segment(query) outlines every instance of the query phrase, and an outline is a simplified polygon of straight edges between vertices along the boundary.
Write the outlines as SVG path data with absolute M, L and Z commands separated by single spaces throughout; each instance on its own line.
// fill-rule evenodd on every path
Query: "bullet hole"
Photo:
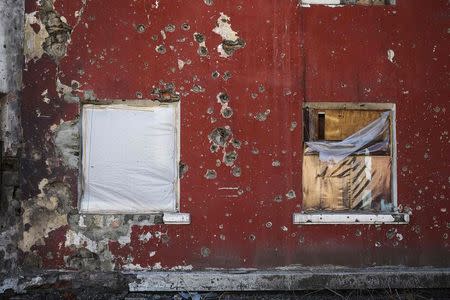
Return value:
M 259 153 L 259 149 L 255 147 L 253 147 L 251 151 L 253 153 L 251 154 L 258 155 Z
M 210 146 L 210 150 L 212 153 L 216 153 L 219 149 L 219 146 L 215 145 L 217 144 L 213 144 Z
M 222 240 L 225 240 L 226 239 L 225 235 L 222 234 L 218 237 Z
M 141 24 L 139 24 L 136 26 L 136 30 L 138 33 L 142 33 L 145 32 L 146 28 L 145 25 Z
M 283 199 L 281 195 L 277 195 L 276 197 L 275 195 L 274 201 L 278 203 L 282 202 Z
M 157 41 L 159 37 L 157 36 L 159 35 L 152 35 L 152 37 L 151 37 L 153 41 Z
M 158 45 L 155 49 L 155 51 L 161 54 L 165 54 L 167 50 L 165 49 L 167 48 L 163 45 Z
M 215 79 L 219 77 L 220 75 L 218 71 L 216 71 L 212 72 L 212 75 L 211 75 L 213 79 Z
M 170 240 L 170 238 L 166 233 L 162 233 L 160 238 L 162 243 L 164 244 L 168 244 Z
M 290 129 L 289 129 L 291 132 L 294 131 L 297 126 L 297 122 L 293 121 L 292 123 L 291 121 Z
M 294 190 L 289 190 L 286 195 L 287 199 L 291 200 L 292 199 L 296 198 L 296 194 Z
M 190 29 L 190 25 L 188 23 L 184 23 L 181 25 L 181 29 L 185 31 L 191 30 Z
M 305 240 L 304 236 L 299 236 L 299 243 L 302 244 L 303 244 Z
M 240 149 L 241 147 L 241 141 L 236 139 L 233 139 L 231 142 L 232 146 L 237 149 Z
M 180 178 L 183 178 L 186 173 L 187 173 L 189 168 L 188 165 L 180 161 L 179 166 L 179 170 Z
M 266 223 L 265 226 L 267 228 L 271 228 L 273 224 L 272 225 L 272 221 L 271 223 L 270 221 Z
M 204 3 L 209 6 L 212 6 L 213 4 L 213 0 L 204 0 Z
M 237 166 L 234 166 L 231 170 L 231 174 L 235 177 L 240 177 L 241 175 L 241 168 Z
M 277 160 L 273 160 L 275 161 L 272 161 L 272 166 L 275 167 L 280 167 L 281 166 L 281 162 Z
M 256 240 L 256 236 L 254 234 L 250 234 L 249 236 L 249 240 L 253 241 Z
M 191 89 L 192 92 L 197 93 L 203 93 L 205 92 L 205 88 L 204 88 L 199 85 L 194 85 Z
M 200 46 L 197 51 L 197 52 L 200 56 L 204 57 L 208 55 L 208 49 L 204 46 Z
M 256 99 L 258 96 L 258 94 L 256 93 L 251 93 L 251 97 L 252 99 Z
M 174 32 L 176 28 L 175 25 L 171 24 L 169 24 L 165 27 L 165 31 L 168 32 Z
M 74 80 L 71 81 L 71 86 L 72 90 L 76 90 L 79 89 L 80 85 L 80 83 L 78 81 Z
M 376 243 L 375 241 L 375 247 L 379 248 L 380 246 L 381 248 L 381 243 L 377 241 Z
M 221 166 L 221 162 L 222 163 L 220 159 L 216 159 L 216 166 L 219 167 Z
M 210 249 L 206 247 L 202 247 L 201 250 L 201 254 L 203 257 L 207 257 L 209 256 L 211 251 L 210 250 Z
M 226 166 L 232 166 L 236 160 L 238 156 L 237 152 L 233 150 L 233 151 L 225 153 L 223 158 L 223 162 L 224 162 Z
M 140 91 L 136 92 L 136 98 L 141 99 L 143 98 L 143 96 L 142 92 L 138 92 Z
M 224 118 L 229 118 L 233 115 L 233 111 L 231 107 L 226 106 L 221 109 L 221 114 L 223 117 Z
M 204 177 L 209 180 L 216 179 L 217 177 L 217 172 L 214 170 L 208 169 L 205 174 Z
M 222 77 L 224 81 L 226 81 L 232 77 L 231 72 L 229 71 L 225 71 Z
M 214 144 L 220 147 L 225 147 L 226 143 L 228 142 L 232 135 L 232 131 L 227 127 L 218 127 L 213 130 L 208 136 L 209 140 Z
M 410 229 L 416 233 L 416 234 L 420 234 L 421 233 L 421 229 L 420 225 L 416 225 L 414 226 Z
M 239 38 L 235 40 L 223 40 L 222 43 L 222 48 L 225 53 L 229 56 L 233 55 L 236 50 L 240 49 L 245 47 L 245 42 L 243 39 Z
M 361 230 L 359 229 L 358 228 L 355 232 L 355 236 L 358 237 L 360 237 L 362 234 Z
M 207 109 L 207 114 L 211 115 L 212 114 L 214 113 L 214 108 L 210 107 Z
M 261 122 L 266 121 L 268 116 L 270 113 L 270 109 L 267 109 L 265 112 L 259 113 L 255 116 L 255 119 Z
M 258 88 L 258 89 L 260 93 L 264 93 L 265 92 L 265 88 L 261 83 Z
M 388 239 L 392 239 L 396 234 L 397 233 L 397 229 L 396 228 L 392 228 L 390 229 L 386 232 L 386 236 Z
M 205 42 L 205 39 L 204 35 L 201 34 L 196 32 L 196 33 L 193 34 L 193 36 L 195 40 L 197 43 L 201 43 Z
M 217 99 L 219 103 L 224 104 L 228 103 L 229 102 L 229 98 L 228 94 L 224 92 L 220 92 L 217 96 Z
M 171 103 L 180 101 L 181 98 L 179 93 L 175 91 L 175 85 L 172 83 L 166 83 L 160 82 L 160 87 L 155 88 L 151 91 L 151 95 L 156 98 L 154 100 L 165 103 Z

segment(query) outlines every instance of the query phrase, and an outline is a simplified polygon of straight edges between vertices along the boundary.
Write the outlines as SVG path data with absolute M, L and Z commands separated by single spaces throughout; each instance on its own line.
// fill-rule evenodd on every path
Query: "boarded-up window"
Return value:
M 80 211 L 88 213 L 128 213 L 173 212 L 178 210 L 178 172 L 179 150 L 178 135 L 179 129 L 179 111 L 178 104 L 159 105 L 155 104 L 144 105 L 135 105 L 120 104 L 102 105 L 84 105 L 82 111 L 82 174 Z
M 327 104 L 321 103 L 307 103 L 304 108 L 303 195 L 303 211 L 307 212 L 316 211 L 357 211 L 390 212 L 395 208 L 395 164 L 392 159 L 395 149 L 393 126 L 394 110 L 388 109 L 386 104 L 354 105 Z

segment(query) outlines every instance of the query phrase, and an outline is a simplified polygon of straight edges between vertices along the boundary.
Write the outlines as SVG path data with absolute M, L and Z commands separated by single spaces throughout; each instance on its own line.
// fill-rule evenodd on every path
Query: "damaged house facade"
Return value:
M 43 288 L 67 290 L 91 286 L 120 291 L 221 291 L 408 288 L 450 288 L 449 231 L 450 162 L 449 147 L 449 1 L 381 0 L 192 1 L 170 0 L 100 1 L 89 0 L 1 0 L 0 7 L 1 187 L 0 216 L 0 294 L 29 293 Z

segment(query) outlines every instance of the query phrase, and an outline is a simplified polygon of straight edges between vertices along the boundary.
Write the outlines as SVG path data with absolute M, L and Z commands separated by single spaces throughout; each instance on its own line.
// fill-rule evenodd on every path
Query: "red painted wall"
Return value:
M 57 64 L 46 55 L 27 64 L 25 72 L 22 111 L 25 148 L 22 166 L 24 198 L 32 197 L 39 193 L 38 186 L 43 177 L 69 184 L 73 193 L 73 204 L 76 208 L 77 172 L 61 165 L 50 138 L 52 125 L 77 118 L 80 105 L 66 102 L 56 93 L 56 78 L 68 86 L 73 79 L 79 82 L 82 90 L 93 90 L 99 99 L 135 99 L 138 92 L 145 98 L 152 98 L 151 91 L 161 81 L 175 83 L 176 90 L 181 93 L 181 160 L 190 167 L 181 182 L 181 211 L 191 213 L 192 225 L 133 226 L 130 244 L 122 245 L 111 239 L 109 246 L 117 266 L 121 266 L 130 255 L 132 264 L 147 268 L 160 264 L 164 269 L 187 264 L 195 269 L 212 268 L 268 268 L 297 264 L 309 266 L 317 265 L 373 266 L 378 265 L 449 266 L 449 221 L 448 208 L 450 186 L 449 124 L 449 45 L 448 1 L 398 0 L 396 6 L 376 7 L 350 6 L 333 8 L 324 6 L 300 7 L 295 0 L 216 1 L 210 7 L 201 1 L 88 1 L 80 19 L 74 15 L 82 6 L 81 1 L 58 0 L 54 6 L 73 28 L 67 55 Z M 393 102 L 397 104 L 398 178 L 398 203 L 412 209 L 411 224 L 397 226 L 345 225 L 296 226 L 292 224 L 292 214 L 301 210 L 302 103 L 306 101 Z M 215 127 L 230 126 L 234 137 L 242 142 L 235 164 L 242 169 L 242 177 L 234 177 L 226 165 L 216 166 L 216 160 L 222 160 L 222 151 L 211 153 L 208 135 Z M 34 247 L 44 260 L 44 267 L 64 267 L 63 256 L 72 251 L 64 246 L 66 226 L 51 232 L 43 245 Z M 231 18 L 231 26 L 247 44 L 228 58 L 219 57 L 216 47 L 223 41 L 213 30 L 221 11 Z M 228 119 L 222 118 L 216 96 L 220 92 L 229 93 L 233 116 Z M 209 57 L 200 57 L 197 53 L 198 44 L 193 37 L 194 32 L 202 33 L 206 38 Z M 145 242 L 139 240 L 139 234 L 157 231 L 167 233 L 167 240 L 155 239 Z M 170 23 L 177 28 L 163 40 L 160 32 Z M 213 181 L 203 177 L 207 169 L 216 169 L 218 176 Z M 394 227 L 401 236 L 390 239 L 385 234 Z M 35 0 L 27 2 L 27 13 L 37 10 Z M 159 55 L 154 48 L 165 43 L 168 52 Z M 195 85 L 201 85 L 206 91 L 198 94 L 189 90 Z M 270 110 L 265 121 L 256 120 L 255 115 Z M 51 103 L 43 103 L 41 93 L 47 89 Z M 177 59 L 192 62 L 179 71 Z M 387 58 L 388 48 L 396 53 L 392 63 Z M 293 189 L 297 197 L 290 200 L 284 194 Z M 226 70 L 232 74 L 228 81 L 221 78 Z M 139 23 L 147 26 L 141 34 L 136 29 Z M 188 32 L 181 29 L 183 22 L 190 25 Z M 216 79 L 210 75 L 217 70 L 222 76 Z M 273 160 L 280 160 L 281 166 L 273 167 Z M 273 201 L 277 195 L 282 195 L 282 202 Z M 47 250 L 57 253 L 50 258 L 46 254 Z M 291 123 L 296 121 L 297 127 L 291 131 Z M 207 112 L 209 108 L 215 109 L 211 116 Z

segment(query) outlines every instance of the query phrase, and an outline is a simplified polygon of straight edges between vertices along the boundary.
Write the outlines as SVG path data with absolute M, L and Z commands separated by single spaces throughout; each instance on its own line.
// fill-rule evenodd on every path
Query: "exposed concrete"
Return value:
M 130 292 L 167 291 L 278 291 L 324 290 L 355 289 L 383 289 L 387 287 L 394 289 L 450 288 L 450 269 L 420 268 L 369 268 L 365 269 L 329 268 L 304 268 L 294 267 L 290 269 L 279 269 L 260 271 L 246 269 L 230 270 L 218 270 L 198 272 L 175 271 L 167 272 L 158 271 L 114 272 L 102 272 L 52 271 L 23 274 L 0 282 L 0 294 L 8 289 L 17 293 L 33 292 L 39 289 L 49 289 L 53 291 L 76 289 L 96 289 L 100 291 L 106 288 L 112 291 L 126 293 Z M 85 254 L 91 261 L 95 262 L 95 255 Z
M 20 196 L 19 181 L 19 163 L 18 156 L 20 155 L 21 141 L 20 111 L 19 107 L 20 93 L 22 86 L 22 55 L 24 0 L 2 0 L 0 4 L 0 139 L 1 143 L 0 150 L 0 273 L 0 282 L 4 281 L 8 285 L 14 284 L 14 279 L 8 277 L 14 275 L 18 269 L 18 259 L 17 242 L 21 225 L 20 218 L 20 204 L 18 200 Z M 0 293 L 2 288 L 0 283 Z
M 1 132 L 0 140 L 3 141 L 3 147 L 2 151 L 4 156 L 17 156 L 18 151 L 21 146 L 21 137 L 20 112 L 19 102 L 20 100 L 20 96 L 19 92 L 13 91 L 0 98 L 0 134 Z
M 22 50 L 23 32 L 22 30 L 23 26 L 24 4 L 24 0 L 2 0 L 0 3 L 0 93 L 4 94 L 15 91 L 19 91 L 21 89 L 22 71 Z
M 5 0 L 0 2 L 0 106 L 1 110 L 0 123 L 1 139 L 3 142 L 3 150 L 6 155 L 16 155 L 19 145 L 20 135 L 19 114 L 19 93 L 22 83 L 22 63 L 23 57 L 22 53 L 23 45 L 23 28 L 24 2 L 20 0 Z
M 375 289 L 388 287 L 393 288 L 450 288 L 450 269 L 381 268 L 357 269 L 341 269 L 333 267 L 329 269 L 323 268 L 294 268 L 290 270 L 274 270 L 262 271 L 244 270 L 226 271 L 222 270 L 199 272 L 143 272 L 134 274 L 138 279 L 129 283 L 129 291 L 163 291 L 184 290 L 207 291 L 211 290 L 220 291 L 251 291 L 274 290 L 301 290 L 330 289 Z
M 78 167 L 80 146 L 79 145 L 80 133 L 79 124 L 78 120 L 64 122 L 59 125 L 55 132 L 54 142 L 59 154 L 62 158 L 64 165 L 70 168 L 77 169 Z
M 42 45 L 44 51 L 58 63 L 66 54 L 67 48 L 70 41 L 70 37 L 72 29 L 67 23 L 66 19 L 57 12 L 54 7 L 54 0 L 40 0 L 40 6 L 39 17 L 44 25 L 48 35 L 45 39 Z

